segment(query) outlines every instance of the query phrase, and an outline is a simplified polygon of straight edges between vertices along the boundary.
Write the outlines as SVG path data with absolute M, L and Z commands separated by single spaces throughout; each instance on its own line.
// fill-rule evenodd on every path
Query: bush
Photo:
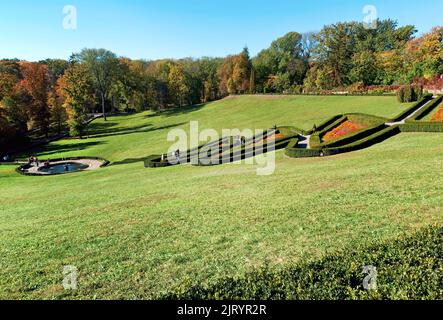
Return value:
M 395 241 L 362 245 L 327 256 L 320 260 L 301 264 L 289 265 L 283 268 L 276 269 L 266 266 L 251 272 L 239 278 L 225 278 L 215 282 L 203 284 L 195 283 L 191 279 L 184 282 L 172 290 L 161 295 L 158 299 L 191 300 L 195 299 L 208 300 L 342 300 L 390 299 L 439 300 L 443 299 L 443 292 L 441 286 L 443 282 L 443 256 L 440 251 L 443 246 L 443 228 L 439 226 L 431 226 L 411 236 L 403 236 Z M 363 270 L 364 266 L 372 265 L 377 268 L 376 290 L 364 290 L 363 281 L 367 275 Z
M 408 85 L 401 87 L 397 92 L 397 98 L 399 102 L 404 103 L 408 103 L 413 102 L 419 100 L 423 97 L 423 87 L 421 86 L 415 86 Z

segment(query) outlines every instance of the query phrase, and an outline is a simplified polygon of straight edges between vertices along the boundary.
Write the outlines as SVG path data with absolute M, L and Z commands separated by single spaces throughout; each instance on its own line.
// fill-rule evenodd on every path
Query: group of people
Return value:
M 38 168 L 40 161 L 39 163 L 39 159 L 37 157 L 33 156 L 31 156 L 28 161 L 28 164 L 31 166 L 36 165 Z
M 38 158 L 35 156 L 31 156 L 28 161 L 28 163 L 31 167 L 32 166 L 34 165 L 38 167 L 40 166 L 40 162 Z M 48 167 L 50 164 L 50 160 L 46 160 L 43 164 L 44 167 Z

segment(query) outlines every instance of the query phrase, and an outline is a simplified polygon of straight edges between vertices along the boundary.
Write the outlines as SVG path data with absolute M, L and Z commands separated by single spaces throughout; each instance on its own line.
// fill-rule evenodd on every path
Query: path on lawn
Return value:
M 424 108 L 430 103 L 433 101 L 432 99 L 425 103 L 419 108 L 415 111 L 409 115 L 398 121 L 394 122 L 389 122 L 385 123 L 385 125 L 391 127 L 397 125 L 405 124 L 406 120 L 412 117 L 422 110 Z M 311 149 L 310 146 L 310 141 L 311 135 L 300 135 L 303 139 L 304 140 L 299 141 L 297 145 L 299 148 L 306 149 Z
M 405 124 L 406 120 L 412 117 L 424 108 L 430 103 L 434 100 L 431 99 L 418 109 L 408 116 L 407 116 L 401 120 L 400 120 L 396 122 L 389 122 L 384 124 L 388 126 L 393 126 L 403 124 Z

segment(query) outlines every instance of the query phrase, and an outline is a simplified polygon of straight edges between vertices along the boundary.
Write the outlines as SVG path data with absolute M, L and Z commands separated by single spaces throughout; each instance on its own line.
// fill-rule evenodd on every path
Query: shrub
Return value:
M 443 256 L 440 251 L 443 246 L 443 228 L 439 226 L 431 226 L 411 236 L 403 236 L 394 241 L 362 245 L 327 256 L 319 260 L 301 264 L 289 265 L 279 269 L 266 266 L 248 273 L 242 277 L 221 279 L 217 281 L 203 284 L 197 283 L 190 279 L 168 292 L 162 294 L 158 299 L 191 300 L 195 299 L 204 300 L 342 300 L 390 299 L 439 300 L 443 299 L 443 293 L 441 287 L 443 280 Z M 367 275 L 363 270 L 364 266 L 372 265 L 377 268 L 376 290 L 364 290 L 363 281 Z
M 407 85 L 402 87 L 398 90 L 397 95 L 398 101 L 402 103 L 406 103 L 413 102 L 419 100 L 423 97 L 423 87 L 421 86 L 415 86 Z

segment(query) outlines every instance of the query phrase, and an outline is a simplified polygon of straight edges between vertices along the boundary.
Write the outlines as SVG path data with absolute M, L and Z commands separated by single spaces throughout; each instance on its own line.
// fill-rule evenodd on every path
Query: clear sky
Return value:
M 411 24 L 416 26 L 420 33 L 429 31 L 432 27 L 443 24 L 443 0 L 406 1 L 402 0 L 203 0 L 28 0 L 0 0 L 0 58 L 16 58 L 34 61 L 46 58 L 68 58 L 72 52 L 77 52 L 83 48 L 106 48 L 120 55 L 136 59 L 141 58 L 146 59 L 212 56 L 222 56 L 239 52 L 247 44 L 252 55 L 269 46 L 272 41 L 290 31 L 304 32 L 320 30 L 323 25 L 343 21 L 363 21 L 365 15 L 363 9 L 365 5 L 374 5 L 377 9 L 379 18 L 391 18 L 399 21 L 400 25 Z M 63 28 L 63 22 L 66 16 L 62 10 L 67 5 L 74 5 L 77 11 L 77 30 L 67 30 Z

